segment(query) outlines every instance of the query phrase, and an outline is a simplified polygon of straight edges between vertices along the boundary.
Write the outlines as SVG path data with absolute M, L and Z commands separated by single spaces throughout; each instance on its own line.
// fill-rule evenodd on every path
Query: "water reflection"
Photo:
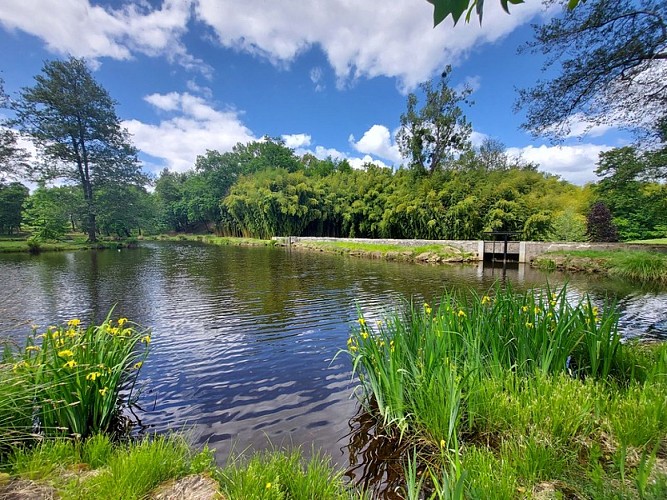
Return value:
M 30 322 L 44 326 L 78 316 L 84 321 L 101 320 L 114 305 L 116 313 L 153 329 L 152 351 L 142 371 L 142 421 L 156 431 L 188 429 L 197 442 L 208 441 L 217 451 L 218 460 L 224 461 L 232 448 L 302 445 L 307 453 L 312 446 L 330 454 L 334 461 L 346 466 L 349 460 L 347 446 L 361 445 L 350 441 L 348 423 L 357 410 L 348 358 L 336 355 L 345 344 L 359 307 L 368 319 L 379 318 L 405 297 L 436 302 L 445 289 L 471 288 L 484 293 L 500 278 L 519 290 L 546 285 L 547 275 L 524 266 L 503 269 L 480 265 L 431 266 L 367 260 L 267 248 L 212 247 L 195 244 L 148 243 L 135 250 L 0 256 L 3 291 L 0 300 L 0 332 L 22 339 Z M 619 282 L 595 277 L 554 274 L 547 277 L 553 286 L 560 286 L 568 279 L 573 301 L 585 290 L 600 304 L 608 297 L 618 301 L 621 312 L 621 328 L 626 336 L 667 336 L 667 291 L 644 290 Z

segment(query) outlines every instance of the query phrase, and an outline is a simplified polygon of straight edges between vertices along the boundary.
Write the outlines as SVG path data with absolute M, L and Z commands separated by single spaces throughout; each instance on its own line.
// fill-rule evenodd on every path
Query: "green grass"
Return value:
M 17 448 L 2 467 L 13 477 L 53 485 L 61 499 L 143 499 L 157 486 L 170 479 L 177 479 L 186 475 L 210 472 L 214 467 L 212 452 L 207 447 L 196 453 L 181 435 L 148 437 L 125 444 L 114 444 L 107 435 L 98 434 L 81 441 L 58 439 L 46 441 L 32 448 Z
M 69 239 L 61 241 L 51 242 L 45 242 L 37 241 L 26 238 L 0 238 L 0 253 L 35 253 L 53 251 L 67 251 L 91 249 L 113 249 L 120 248 L 136 243 L 134 238 L 123 240 L 101 240 L 95 243 L 89 243 L 85 238 L 80 235 L 76 235 Z
M 49 440 L 31 448 L 17 448 L 1 468 L 12 477 L 52 485 L 61 499 L 139 499 L 149 497 L 154 490 L 167 481 L 195 474 L 204 474 L 214 478 L 225 498 L 236 499 L 281 499 L 310 500 L 315 498 L 325 500 L 364 498 L 362 494 L 349 488 L 342 479 L 342 472 L 333 468 L 328 460 L 316 454 L 306 461 L 299 450 L 276 450 L 256 453 L 248 457 L 234 456 L 230 458 L 228 464 L 221 468 L 215 465 L 212 450 L 205 447 L 200 451 L 194 451 L 181 434 L 148 437 L 122 444 L 113 443 L 107 435 L 97 434 L 85 440 L 78 441 L 61 439 Z
M 617 316 L 613 307 L 596 308 L 586 296 L 574 304 L 564 290 L 515 294 L 512 290 L 496 287 L 485 296 L 446 294 L 438 306 L 411 304 L 372 325 L 361 315 L 358 327 L 354 329 L 346 347 L 360 384 L 360 399 L 391 436 L 413 443 L 428 471 L 419 487 L 439 498 L 518 498 L 535 495 L 540 488 L 552 488 L 563 496 L 597 497 L 603 485 L 613 498 L 632 498 L 645 490 L 658 499 L 667 493 L 665 476 L 652 470 L 657 458 L 664 461 L 667 447 L 667 344 L 645 345 L 621 342 L 617 329 Z M 405 456 L 407 494 L 415 491 L 414 466 Z
M 160 234 L 161 235 L 149 236 L 144 237 L 145 240 L 168 241 L 195 241 L 213 245 L 228 246 L 275 246 L 276 242 L 273 240 L 265 240 L 252 238 L 230 237 L 222 237 L 210 235 L 186 234 L 178 234 L 174 235 Z
M 641 244 L 656 245 L 660 245 L 667 244 L 667 238 L 657 238 L 655 239 L 629 241 L 625 243 L 634 244 Z
M 390 260 L 415 261 L 421 260 L 433 262 L 446 261 L 466 261 L 472 259 L 472 254 L 466 253 L 452 246 L 435 244 L 417 246 L 399 245 L 395 244 L 337 241 L 305 241 L 296 243 L 296 246 L 308 249 L 341 254 L 379 258 Z
M 603 273 L 611 276 L 642 283 L 667 284 L 667 254 L 663 253 L 626 250 L 613 250 L 609 251 L 593 250 L 578 250 L 576 251 L 567 251 L 551 252 L 538 256 L 532 263 L 538 267 L 548 270 L 582 271 L 594 273 Z
M 322 500 L 359 498 L 360 494 L 348 489 L 341 478 L 341 473 L 334 470 L 328 460 L 316 454 L 307 461 L 304 461 L 299 450 L 281 451 L 274 450 L 255 454 L 247 460 L 241 457 L 232 457 L 227 465 L 215 474 L 221 484 L 223 493 L 230 499 L 242 498 L 247 500 L 260 499 L 284 499 L 307 500 L 316 498 Z

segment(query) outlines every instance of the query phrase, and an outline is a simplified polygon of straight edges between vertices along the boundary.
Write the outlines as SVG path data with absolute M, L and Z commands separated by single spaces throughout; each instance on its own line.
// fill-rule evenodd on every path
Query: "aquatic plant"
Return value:
M 359 378 L 359 394 L 363 405 L 390 434 L 419 448 L 426 464 L 427 491 L 436 492 L 436 498 L 455 498 L 463 496 L 461 482 L 465 482 L 465 497 L 509 498 L 542 482 L 557 479 L 558 491 L 579 494 L 597 489 L 593 476 L 617 481 L 620 468 L 596 457 L 596 450 L 604 448 L 603 456 L 625 463 L 619 452 L 625 448 L 647 455 L 667 437 L 667 344 L 646 346 L 623 342 L 617 329 L 617 314 L 611 305 L 595 306 L 587 295 L 575 302 L 566 289 L 515 293 L 511 288 L 496 286 L 485 295 L 446 293 L 437 307 L 412 302 L 371 324 L 361 313 L 348 341 L 346 351 L 352 359 L 354 372 Z M 406 459 L 406 491 L 414 497 L 419 481 L 415 481 L 415 465 Z M 627 467 L 641 486 L 645 484 L 637 467 Z
M 12 370 L 15 376 L 25 380 L 23 400 L 29 399 L 33 408 L 31 416 L 32 428 L 25 431 L 50 436 L 74 436 L 84 438 L 98 432 L 110 432 L 116 423 L 122 403 L 130 400 L 141 367 L 148 353 L 151 336 L 123 317 L 115 321 L 110 319 L 110 314 L 100 325 L 84 328 L 79 319 L 73 319 L 61 326 L 50 326 L 42 334 L 35 330 L 28 338 L 23 352 L 6 354 L 6 360 L 12 362 Z

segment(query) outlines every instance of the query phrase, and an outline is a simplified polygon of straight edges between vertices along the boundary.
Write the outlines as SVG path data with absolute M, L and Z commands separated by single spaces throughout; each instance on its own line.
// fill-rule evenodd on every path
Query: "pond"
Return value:
M 1 255 L 0 334 L 21 341 L 34 323 L 42 327 L 76 317 L 85 322 L 102 319 L 114 305 L 114 317 L 123 316 L 152 329 L 152 349 L 141 375 L 140 419 L 151 431 L 186 430 L 195 443 L 209 442 L 221 464 L 230 452 L 286 445 L 303 446 L 305 452 L 321 450 L 344 467 L 350 460 L 350 429 L 358 406 L 352 395 L 354 387 L 347 358 L 337 354 L 345 345 L 359 308 L 368 319 L 376 319 L 410 297 L 435 303 L 445 288 L 488 290 L 496 280 L 509 280 L 517 290 L 545 286 L 548 279 L 552 286 L 560 286 L 568 277 L 558 274 L 547 275 L 524 266 L 504 270 L 475 264 L 434 266 L 367 260 L 273 248 L 216 247 L 192 243 L 144 243 L 136 250 Z M 667 338 L 667 290 L 646 290 L 617 281 L 580 275 L 569 277 L 569 292 L 574 297 L 586 291 L 600 304 L 608 296 L 617 301 L 621 315 L 620 326 L 624 336 Z

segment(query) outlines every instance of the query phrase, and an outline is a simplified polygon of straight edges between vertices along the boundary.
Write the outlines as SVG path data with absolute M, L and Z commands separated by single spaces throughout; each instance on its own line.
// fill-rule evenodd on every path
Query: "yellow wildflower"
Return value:
M 73 329 L 69 328 L 65 333 L 65 335 L 71 338 L 71 337 L 75 337 L 77 335 L 77 331 Z
M 66 350 L 59 351 L 58 354 L 59 357 L 64 358 L 69 357 L 73 357 L 74 355 L 73 351 L 72 351 L 69 349 L 64 349 Z
M 349 345 L 349 350 L 351 353 L 355 353 L 358 349 L 359 348 L 355 345 L 351 345 L 350 347 Z
M 121 328 L 128 320 L 128 319 L 124 317 L 118 319 L 118 324 Z
M 266 489 L 271 489 L 272 485 L 272 483 L 268 482 L 267 481 L 265 488 Z
M 462 310 L 459 310 L 458 315 L 458 317 L 466 317 L 466 313 Z
M 534 326 L 533 323 L 529 322 L 526 322 L 525 325 L 527 328 L 532 328 Z
M 432 309 L 429 305 L 428 303 L 424 303 L 424 308 L 426 315 L 430 315 L 432 311 Z
M 377 320 L 377 326 L 380 327 L 382 326 L 382 322 L 381 320 Z
M 138 370 L 139 369 L 142 367 L 143 363 L 144 362 L 140 361 L 134 364 L 134 368 Z
M 86 380 L 94 381 L 103 374 L 99 373 L 101 372 L 91 372 L 86 376 Z
M 35 351 L 35 352 L 40 350 L 40 346 L 32 345 L 26 347 L 26 351 L 29 352 Z
M 149 335 L 145 335 L 145 336 L 141 338 L 141 342 L 147 344 L 147 345 L 150 344 L 151 340 L 151 337 Z
M 368 340 L 369 334 L 366 332 L 362 332 L 361 335 L 362 339 L 366 340 L 367 338 Z
M 528 307 L 526 306 L 522 306 L 521 310 L 523 311 L 521 312 L 526 312 L 528 311 Z
M 535 315 L 539 315 L 541 312 L 540 308 L 536 306 L 534 308 L 534 313 Z
M 81 322 L 80 321 L 80 320 L 75 318 L 73 319 L 72 319 L 67 322 L 67 326 L 74 327 L 75 327 L 79 326 Z
M 394 352 L 395 348 L 394 342 L 392 339 L 390 342 L 390 351 L 393 352 Z
M 108 391 L 108 387 L 103 387 L 105 388 L 99 390 L 97 391 L 101 394 L 100 395 L 104 396 L 106 395 Z
M 364 318 L 359 318 L 358 321 L 359 323 L 363 328 L 366 324 L 366 322 Z
M 488 295 L 484 295 L 482 298 L 481 304 L 484 305 L 490 303 L 491 301 L 490 297 Z
M 444 439 L 441 439 L 440 443 L 440 447 L 444 449 L 446 447 L 446 443 Z
M 19 370 L 19 369 L 27 366 L 27 363 L 23 360 L 13 365 L 13 371 L 15 371 Z
M 71 369 L 77 366 L 77 362 L 75 360 L 71 359 L 63 365 L 66 367 Z

